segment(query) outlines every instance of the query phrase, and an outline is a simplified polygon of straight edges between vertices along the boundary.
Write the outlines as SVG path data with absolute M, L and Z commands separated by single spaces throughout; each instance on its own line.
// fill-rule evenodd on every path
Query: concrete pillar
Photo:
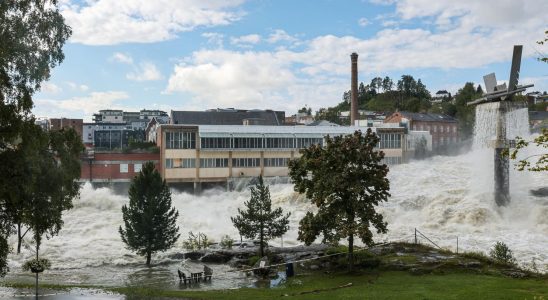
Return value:
M 494 169 L 495 189 L 494 191 L 495 201 L 498 206 L 505 206 L 510 202 L 509 181 L 509 159 L 508 155 L 502 155 L 503 153 L 508 151 L 508 143 L 506 139 L 506 114 L 508 110 L 508 103 L 502 100 L 499 104 L 496 132 L 496 139 L 494 155 Z
M 350 125 L 353 126 L 355 125 L 355 121 L 358 120 L 358 65 L 357 67 L 358 61 L 358 54 L 354 52 L 351 55 L 351 98 L 350 121 Z
M 193 190 L 194 195 L 200 195 L 202 190 L 202 186 L 201 182 L 195 181 L 194 184 L 194 192 Z

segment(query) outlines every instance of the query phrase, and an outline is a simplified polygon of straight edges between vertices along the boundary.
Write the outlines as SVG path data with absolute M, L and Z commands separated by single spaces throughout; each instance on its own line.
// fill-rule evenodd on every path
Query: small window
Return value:
M 138 163 L 134 164 L 134 172 L 136 173 L 140 172 L 142 168 L 142 164 L 141 163 Z
M 120 173 L 128 173 L 128 164 L 120 164 Z

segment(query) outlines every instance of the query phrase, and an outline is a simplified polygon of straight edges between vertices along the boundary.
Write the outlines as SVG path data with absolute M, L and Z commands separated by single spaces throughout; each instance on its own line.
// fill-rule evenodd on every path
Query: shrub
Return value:
M 262 258 L 257 255 L 253 256 L 251 256 L 248 260 L 248 265 L 253 266 Z
M 492 262 L 492 259 L 487 256 L 482 252 L 465 252 L 461 254 L 463 257 L 471 259 L 475 259 L 479 261 L 486 262 Z
M 495 245 L 490 251 L 490 257 L 495 261 L 498 263 L 509 265 L 515 265 L 516 261 L 514 257 L 512 252 L 505 243 L 498 241 Z
M 228 235 L 224 235 L 221 239 L 220 246 L 224 249 L 232 249 L 233 243 L 233 242 L 232 238 Z
M 196 235 L 191 231 L 190 230 L 188 240 L 183 242 L 183 247 L 188 250 L 199 250 L 208 248 L 209 244 L 208 236 L 203 233 L 199 232 Z

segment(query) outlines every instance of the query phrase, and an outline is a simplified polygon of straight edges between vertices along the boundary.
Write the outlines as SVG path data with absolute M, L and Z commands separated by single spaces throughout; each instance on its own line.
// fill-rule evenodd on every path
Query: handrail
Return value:
M 415 243 L 417 243 L 417 235 L 416 237 L 417 233 L 418 233 L 427 240 L 438 248 L 441 249 L 442 249 L 442 248 L 427 237 L 421 232 L 417 229 L 415 227 Z

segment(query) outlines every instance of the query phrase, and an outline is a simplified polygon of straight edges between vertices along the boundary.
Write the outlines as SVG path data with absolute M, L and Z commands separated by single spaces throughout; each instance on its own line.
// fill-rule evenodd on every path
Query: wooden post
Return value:
M 456 251 L 458 255 L 459 251 L 459 244 L 458 235 L 457 237 L 457 251 Z
M 415 227 L 415 233 L 414 234 L 415 240 L 415 244 L 417 244 L 417 230 Z

